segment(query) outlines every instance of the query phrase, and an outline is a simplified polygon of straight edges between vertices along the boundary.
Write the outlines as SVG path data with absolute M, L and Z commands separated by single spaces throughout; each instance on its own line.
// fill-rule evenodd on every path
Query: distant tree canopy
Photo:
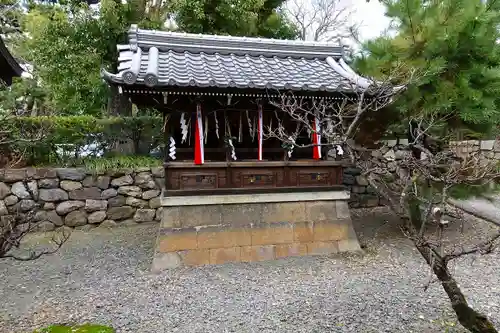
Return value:
M 500 124 L 500 47 L 497 41 L 499 37 L 498 27 L 500 22 L 500 2 L 493 0 L 444 0 L 440 1 L 424 0 L 386 0 L 387 15 L 394 23 L 393 33 L 368 42 L 364 46 L 365 56 L 357 60 L 357 66 L 360 71 L 376 77 L 387 75 L 396 69 L 408 72 L 414 70 L 419 71 L 418 80 L 412 83 L 407 92 L 398 100 L 393 117 L 403 116 L 407 119 L 413 117 L 425 116 L 441 120 L 444 132 L 454 129 L 466 129 L 479 135 L 488 133 Z M 385 117 L 389 122 L 395 119 Z
M 108 89 L 101 79 L 99 68 L 104 65 L 115 71 L 117 66 L 116 44 L 126 42 L 126 33 L 131 24 L 138 24 L 140 28 L 163 30 L 167 29 L 165 23 L 172 18 L 177 26 L 177 30 L 185 32 L 269 37 L 276 38 L 295 38 L 297 34 L 294 26 L 287 21 L 280 8 L 283 0 L 238 0 L 228 1 L 178 0 L 168 3 L 159 1 L 155 4 L 145 0 L 129 0 L 125 3 L 119 0 L 101 0 L 98 6 L 89 6 L 89 1 L 69 0 L 67 1 L 44 1 L 28 2 L 26 14 L 19 10 L 15 11 L 15 15 L 9 14 L 9 21 L 15 22 L 19 32 L 17 38 L 9 45 L 15 54 L 33 66 L 33 80 L 17 80 L 9 91 L 0 89 L 0 96 L 4 97 L 0 103 L 0 110 L 6 111 L 16 107 L 32 114 L 54 113 L 67 115 L 84 114 L 99 115 L 106 107 L 110 94 Z M 0 9 L 17 4 L 16 0 L 0 0 Z M 8 28 L 2 18 L 0 32 Z M 34 86 L 39 87 L 35 96 L 30 96 Z

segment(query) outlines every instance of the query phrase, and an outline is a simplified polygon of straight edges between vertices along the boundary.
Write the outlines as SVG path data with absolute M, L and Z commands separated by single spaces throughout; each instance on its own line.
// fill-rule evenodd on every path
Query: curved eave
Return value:
M 19 64 L 15 59 L 7 48 L 3 41 L 3 40 L 0 36 L 0 53 L 1 57 L 5 60 L 10 67 L 12 72 L 15 74 L 13 75 L 19 77 L 22 75 L 23 71 L 22 67 Z

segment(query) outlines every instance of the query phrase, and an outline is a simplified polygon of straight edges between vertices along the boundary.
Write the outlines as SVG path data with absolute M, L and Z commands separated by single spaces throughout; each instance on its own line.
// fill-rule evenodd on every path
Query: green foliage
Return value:
M 45 328 L 38 330 L 36 330 L 32 333 L 113 333 L 116 331 L 110 327 L 99 325 L 95 325 L 85 324 L 87 325 L 75 326 L 71 326 L 55 325 Z
M 162 117 L 151 116 L 102 118 L 97 118 L 90 116 L 50 117 L 41 117 L 11 117 L 3 120 L 0 126 L 0 131 L 9 134 L 5 141 L 11 141 L 1 150 L 15 152 L 25 156 L 27 164 L 50 164 L 69 165 L 77 163 L 82 160 L 82 151 L 85 147 L 87 157 L 103 155 L 107 156 L 115 154 L 113 147 L 120 142 L 132 142 L 131 153 L 139 155 L 149 155 L 153 150 L 163 150 Z M 70 151 L 71 155 L 65 153 Z
M 157 167 L 162 165 L 162 160 L 156 158 L 145 156 L 115 156 L 117 157 L 101 158 L 90 158 L 82 159 L 81 163 L 77 164 L 79 166 L 84 166 L 86 170 L 87 170 L 95 174 L 99 174 L 103 172 L 111 170 L 130 169 L 134 169 L 140 167 Z
M 285 39 L 294 39 L 297 35 L 297 30 L 280 10 L 283 0 L 218 0 L 214 1 L 210 0 L 175 0 L 172 5 L 173 13 L 174 18 L 180 30 L 188 32 L 242 36 L 256 36 Z
M 500 4 L 494 1 L 468 0 L 445 0 L 441 1 L 423 0 L 386 0 L 387 16 L 391 18 L 396 28 L 393 34 L 389 34 L 368 42 L 364 46 L 366 56 L 357 61 L 358 68 L 367 74 L 379 77 L 393 76 L 398 70 L 400 75 L 394 78 L 395 83 L 405 82 L 411 71 L 416 70 L 419 75 L 396 105 L 401 118 L 418 117 L 432 117 L 443 120 L 444 128 L 443 133 L 465 128 L 477 133 L 485 134 L 500 123 L 499 97 L 500 93 L 500 53 L 497 41 L 499 36 L 498 27 L 500 20 Z

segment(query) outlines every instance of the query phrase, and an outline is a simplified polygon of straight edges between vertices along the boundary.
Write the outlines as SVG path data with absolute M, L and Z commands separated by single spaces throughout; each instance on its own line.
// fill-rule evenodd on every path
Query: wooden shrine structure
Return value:
M 118 45 L 119 55 L 118 73 L 113 74 L 103 70 L 101 75 L 113 88 L 140 108 L 151 107 L 163 113 L 166 150 L 165 159 L 165 187 L 162 197 L 162 219 L 158 234 L 153 262 L 153 272 L 184 265 L 220 264 L 227 262 L 258 261 L 290 256 L 322 254 L 360 250 L 351 222 L 347 201 L 350 195 L 342 185 L 343 162 L 321 147 L 321 130 L 315 114 L 311 119 L 313 130 L 301 130 L 297 122 L 274 103 L 286 94 L 311 102 L 325 99 L 342 101 L 367 81 L 356 76 L 343 60 L 343 47 L 308 42 L 222 36 L 201 35 L 142 30 L 133 25 L 129 32 L 129 44 Z M 264 129 L 273 129 L 278 123 L 284 128 L 296 129 L 295 145 L 285 145 L 278 139 L 264 135 Z
M 1 36 L 0 37 L 0 82 L 8 85 L 12 84 L 13 77 L 20 77 L 24 71 L 7 48 Z
M 129 32 L 129 44 L 117 46 L 120 51 L 118 73 L 112 74 L 104 70 L 102 74 L 105 80 L 139 107 L 151 107 L 163 112 L 165 119 L 165 138 L 168 152 L 165 157 L 166 195 L 184 195 L 204 193 L 226 193 L 308 190 L 336 187 L 342 184 L 342 163 L 328 157 L 329 153 L 319 146 L 288 151 L 278 139 L 263 137 L 262 130 L 282 121 L 285 126 L 296 127 L 283 112 L 278 113 L 269 101 L 289 92 L 301 98 L 316 99 L 342 99 L 357 87 L 347 72 L 352 71 L 343 60 L 344 51 L 342 47 L 321 43 L 179 33 L 142 30 L 133 25 Z M 303 130 L 295 142 L 307 144 L 315 138 Z

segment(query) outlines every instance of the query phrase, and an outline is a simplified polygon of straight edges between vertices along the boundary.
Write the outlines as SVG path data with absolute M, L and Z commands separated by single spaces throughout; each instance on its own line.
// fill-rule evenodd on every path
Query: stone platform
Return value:
M 222 264 L 228 262 L 249 262 L 271 260 L 292 256 L 321 255 L 349 251 L 359 251 L 360 247 L 352 225 L 348 205 L 349 193 L 344 191 L 323 191 L 315 192 L 222 195 L 162 197 L 163 214 L 156 244 L 152 270 L 156 272 L 181 266 L 193 266 L 209 264 Z

